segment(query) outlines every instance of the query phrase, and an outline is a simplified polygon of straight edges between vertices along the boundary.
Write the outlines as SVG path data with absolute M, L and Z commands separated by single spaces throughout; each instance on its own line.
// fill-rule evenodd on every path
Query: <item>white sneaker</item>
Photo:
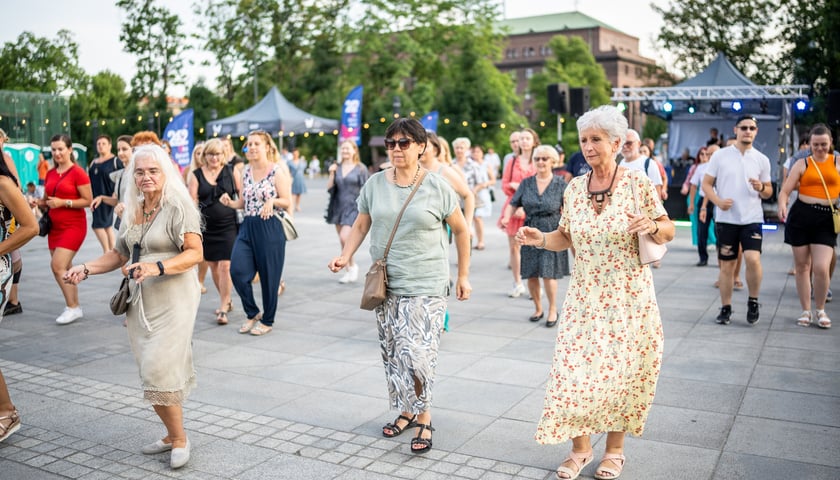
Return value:
M 65 307 L 64 311 L 60 316 L 56 318 L 56 323 L 60 325 L 64 325 L 69 324 L 83 317 L 83 312 L 81 307 Z
M 344 284 L 354 282 L 358 280 L 358 265 L 354 265 L 352 266 L 348 266 L 343 276 L 339 279 L 339 283 Z
M 521 283 L 517 283 L 508 295 L 509 297 L 513 298 L 517 298 L 521 296 L 526 290 L 523 284 Z

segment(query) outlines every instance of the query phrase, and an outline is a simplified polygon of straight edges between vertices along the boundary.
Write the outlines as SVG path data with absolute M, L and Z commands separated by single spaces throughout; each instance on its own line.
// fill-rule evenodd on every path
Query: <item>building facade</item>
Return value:
M 528 85 L 531 76 L 542 71 L 547 60 L 554 56 L 547 43 L 555 36 L 580 37 L 588 44 L 596 62 L 602 66 L 611 85 L 624 88 L 658 85 L 659 78 L 655 60 L 639 55 L 639 39 L 618 30 L 585 14 L 576 11 L 555 14 L 502 20 L 499 24 L 507 33 L 508 42 L 504 50 L 504 58 L 495 64 L 499 70 L 509 74 L 514 79 L 517 94 L 524 100 L 519 113 L 532 121 L 540 116 L 533 109 L 535 95 L 546 95 L 546 92 L 530 92 Z M 641 127 L 642 114 L 638 109 L 638 103 L 628 105 L 627 114 L 632 126 Z

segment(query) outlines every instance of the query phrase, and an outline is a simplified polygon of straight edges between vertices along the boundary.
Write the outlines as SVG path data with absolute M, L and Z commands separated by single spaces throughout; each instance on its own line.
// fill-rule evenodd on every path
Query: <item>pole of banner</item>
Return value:
M 563 123 L 562 114 L 558 113 L 557 116 L 557 144 L 561 146 L 562 146 L 562 137 Z

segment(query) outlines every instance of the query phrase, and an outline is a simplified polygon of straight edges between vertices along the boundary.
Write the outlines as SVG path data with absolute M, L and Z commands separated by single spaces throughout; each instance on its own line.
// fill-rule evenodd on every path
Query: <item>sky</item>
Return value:
M 114 0 L 75 0 L 71 1 L 55 0 L 0 0 L 0 9 L 3 13 L 3 27 L 0 31 L 0 44 L 16 40 L 22 32 L 29 31 L 40 37 L 55 39 L 57 31 L 63 28 L 70 30 L 79 46 L 79 61 L 82 68 L 90 75 L 106 70 L 119 74 L 129 84 L 134 72 L 134 57 L 124 52 L 119 38 L 123 16 L 122 11 L 115 6 Z M 638 37 L 640 41 L 640 53 L 661 63 L 663 58 L 654 47 L 656 33 L 662 24 L 662 18 L 649 7 L 653 0 L 620 0 L 621 8 L 616 8 L 617 0 L 499 0 L 505 4 L 505 15 L 509 18 L 532 16 L 578 10 L 625 33 Z M 201 77 L 205 77 L 207 85 L 213 86 L 214 70 L 199 65 L 202 60 L 210 58 L 206 53 L 192 50 L 185 56 L 188 61 L 192 60 L 195 65 L 187 65 L 182 73 L 187 85 L 192 85 Z M 188 33 L 194 33 L 196 29 L 191 0 L 176 0 L 161 3 L 180 16 Z M 176 87 L 169 95 L 184 95 L 184 89 Z M 661 6 L 665 0 L 654 0 Z

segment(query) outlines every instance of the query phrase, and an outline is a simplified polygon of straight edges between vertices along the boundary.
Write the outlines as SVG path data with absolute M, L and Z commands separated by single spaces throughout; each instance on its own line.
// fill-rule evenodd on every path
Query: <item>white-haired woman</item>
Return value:
M 573 178 L 565 192 L 560 227 L 548 234 L 532 227 L 522 227 L 515 236 L 521 244 L 557 251 L 575 247 L 575 264 L 559 322 L 554 360 L 536 439 L 541 444 L 556 444 L 572 439 L 572 452 L 557 469 L 558 479 L 575 479 L 594 457 L 589 435 L 606 432 L 605 453 L 593 476 L 597 479 L 614 479 L 620 475 L 625 461 L 623 453 L 625 432 L 641 436 L 654 396 L 663 352 L 663 333 L 650 268 L 639 261 L 638 233 L 649 233 L 655 242 L 664 243 L 674 238 L 675 229 L 646 174 L 617 166 L 616 155 L 626 136 L 627 120 L 616 107 L 602 106 L 584 114 L 577 121 L 581 150 L 592 170 L 589 174 Z
M 201 294 L 194 268 L 203 258 L 200 215 L 172 161 L 160 146 L 146 145 L 136 148 L 129 165 L 134 181 L 127 189 L 123 219 L 115 248 L 97 259 L 70 268 L 63 277 L 68 283 L 77 284 L 91 275 L 106 273 L 121 267 L 123 272 L 134 280 L 127 316 L 129 340 L 139 368 L 145 400 L 150 403 L 166 427 L 166 437 L 141 448 L 144 455 L 171 451 L 170 465 L 174 470 L 186 464 L 190 456 L 190 443 L 184 429 L 182 404 L 195 384 L 191 345 L 193 329 Z
M 505 208 L 502 219 L 502 225 L 506 226 L 509 222 L 514 210 L 521 207 L 525 213 L 524 225 L 536 228 L 543 232 L 555 231 L 560 221 L 566 183 L 561 176 L 554 175 L 552 167 L 560 158 L 553 146 L 541 145 L 535 148 L 532 159 L 536 167 L 536 175 L 523 179 L 510 202 Z M 542 304 L 540 281 L 542 279 L 549 307 L 546 327 L 554 327 L 559 318 L 556 299 L 558 286 L 557 280 L 569 272 L 567 252 L 554 252 L 525 245 L 521 250 L 521 277 L 527 280 L 527 284 L 532 300 L 535 305 L 535 313 L 528 319 L 532 322 L 537 322 L 543 319 L 544 315 Z

